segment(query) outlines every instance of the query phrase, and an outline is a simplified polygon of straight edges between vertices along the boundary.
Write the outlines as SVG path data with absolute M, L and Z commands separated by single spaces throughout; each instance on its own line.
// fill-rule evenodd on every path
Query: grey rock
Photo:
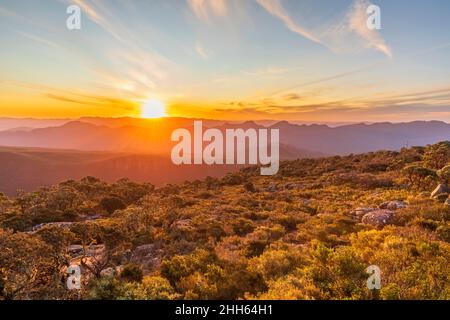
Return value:
M 83 246 L 81 245 L 69 245 L 67 248 L 67 252 L 72 256 L 77 256 L 82 254 L 83 252 Z
M 376 208 L 366 207 L 360 207 L 355 209 L 350 212 L 350 215 L 354 216 L 359 219 L 360 219 L 365 215 L 370 212 L 377 210 Z
M 405 202 L 401 200 L 396 200 L 392 201 L 387 201 L 383 203 L 378 207 L 381 209 L 396 210 L 408 207 L 408 204 Z
M 368 213 L 363 216 L 362 221 L 363 223 L 374 226 L 379 227 L 385 226 L 385 225 L 389 224 L 394 215 L 394 211 L 383 209 L 379 209 L 381 210 L 376 210 Z
M 439 195 L 445 193 L 450 193 L 450 188 L 447 186 L 443 184 L 439 184 L 436 188 L 431 194 L 431 198 L 435 198 Z
M 444 204 L 447 206 L 450 206 L 450 196 L 445 202 Z
M 108 268 L 107 268 L 101 271 L 100 274 L 101 277 L 105 277 L 110 278 L 114 277 L 116 270 L 114 268 L 110 267 Z
M 44 223 L 36 225 L 31 228 L 31 232 L 35 232 L 40 230 L 46 227 L 54 227 L 66 229 L 73 225 L 73 222 L 53 222 L 49 223 Z
M 148 244 L 142 245 L 138 247 L 133 251 L 130 262 L 138 264 L 142 266 L 144 272 L 147 273 L 157 269 L 161 262 L 163 255 L 163 251 L 155 244 Z

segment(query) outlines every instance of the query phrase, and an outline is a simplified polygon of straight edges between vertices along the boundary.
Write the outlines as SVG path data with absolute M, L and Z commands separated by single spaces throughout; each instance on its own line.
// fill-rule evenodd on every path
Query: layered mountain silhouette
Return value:
M 235 165 L 193 166 L 176 166 L 171 163 L 170 152 L 175 143 L 170 140 L 172 131 L 179 128 L 185 128 L 192 131 L 194 119 L 175 118 L 151 119 L 153 120 L 126 118 L 115 119 L 101 118 L 83 118 L 77 121 L 69 121 L 62 123 L 49 122 L 49 127 L 42 127 L 46 120 L 39 120 L 39 129 L 28 126 L 31 122 L 20 122 L 21 126 L 15 128 L 11 126 L 0 132 L 0 163 L 0 191 L 14 196 L 17 189 L 32 190 L 41 186 L 54 184 L 67 179 L 78 179 L 84 176 L 91 175 L 107 181 L 113 181 L 125 177 L 138 181 L 147 181 L 157 185 L 203 178 L 207 176 L 219 176 L 239 168 Z M 204 127 L 214 127 L 223 131 L 227 129 L 271 128 L 280 130 L 280 160 L 290 160 L 300 158 L 314 158 L 332 155 L 341 155 L 382 150 L 398 150 L 403 147 L 430 144 L 450 139 L 450 124 L 438 121 L 419 121 L 407 123 L 391 123 L 357 124 L 332 127 L 325 125 L 298 125 L 284 121 L 265 126 L 253 122 L 237 123 L 226 123 L 222 121 L 203 120 Z
M 78 121 L 69 122 L 62 125 L 44 128 L 0 131 L 0 146 L 18 146 L 83 150 L 140 152 L 164 154 L 172 148 L 173 144 L 170 140 L 170 136 L 173 130 L 180 128 L 192 129 L 193 119 L 171 118 L 152 120 L 125 118 L 119 119 L 86 118 Z M 438 121 L 420 121 L 405 123 L 383 123 L 346 125 L 338 127 L 330 127 L 326 125 L 298 125 L 283 121 L 270 126 L 267 128 L 279 128 L 281 143 L 314 155 L 343 155 L 351 153 L 361 153 L 379 150 L 397 150 L 403 147 L 414 145 L 426 145 L 450 138 L 450 124 Z M 214 127 L 224 130 L 228 128 L 266 128 L 253 122 L 237 123 L 229 124 L 217 121 L 204 121 L 204 127 Z

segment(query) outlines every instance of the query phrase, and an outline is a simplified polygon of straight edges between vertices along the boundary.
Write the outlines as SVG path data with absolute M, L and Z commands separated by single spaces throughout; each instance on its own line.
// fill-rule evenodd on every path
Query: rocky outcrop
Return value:
M 304 188 L 304 185 L 303 184 L 293 183 L 286 183 L 284 186 L 285 189 L 290 190 L 300 189 Z
M 446 202 L 445 200 L 445 205 L 448 206 L 450 206 L 450 196 L 449 198 L 447 198 Z
M 278 186 L 276 184 L 272 183 L 266 188 L 265 187 L 265 191 L 270 192 L 274 192 L 278 191 Z
M 396 200 L 392 201 L 387 201 L 382 203 L 379 207 L 381 209 L 385 209 L 394 211 L 400 209 L 405 208 L 409 205 L 405 202 L 400 200 Z
M 364 215 L 373 211 L 377 210 L 376 208 L 366 207 L 359 207 L 361 208 L 357 208 L 351 211 L 350 214 L 351 215 L 356 218 L 360 220 L 361 220 Z
M 450 188 L 446 185 L 443 184 L 439 184 L 436 188 L 431 194 L 431 198 L 435 199 L 441 194 L 450 193 Z
M 362 222 L 369 225 L 380 227 L 390 223 L 395 214 L 395 211 L 404 208 L 408 207 L 408 203 L 402 200 L 385 201 L 377 207 L 379 208 L 367 207 L 363 207 L 357 208 L 351 211 L 350 214 L 353 218 Z
M 163 256 L 163 252 L 158 245 L 154 244 L 148 244 L 142 245 L 138 247 L 133 251 L 130 262 L 141 265 L 144 273 L 149 273 L 157 269 L 161 262 Z
M 44 223 L 33 226 L 30 231 L 33 233 L 38 231 L 46 227 L 51 227 L 66 228 L 66 229 L 72 226 L 73 224 L 73 222 L 52 222 L 50 223 Z
M 115 276 L 116 270 L 114 268 L 110 267 L 109 267 L 105 269 L 100 272 L 100 276 L 103 277 L 111 278 Z
M 362 217 L 362 221 L 363 223 L 377 227 L 382 227 L 390 223 L 390 222 L 394 215 L 394 211 L 385 209 L 379 209 L 381 210 L 376 210 L 366 214 Z

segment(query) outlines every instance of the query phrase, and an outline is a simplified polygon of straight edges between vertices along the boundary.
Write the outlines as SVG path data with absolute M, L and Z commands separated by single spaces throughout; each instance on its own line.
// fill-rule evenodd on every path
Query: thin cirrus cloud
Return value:
M 209 52 L 205 49 L 201 43 L 197 42 L 195 48 L 196 53 L 203 59 L 206 60 L 210 57 L 210 52 Z
M 107 58 L 117 65 L 120 61 L 120 71 L 116 71 L 115 78 L 124 78 L 129 79 L 133 82 L 129 87 L 135 88 L 138 92 L 144 92 L 153 91 L 159 86 L 170 78 L 172 71 L 178 69 L 175 63 L 149 46 L 135 33 L 125 25 L 119 22 L 121 20 L 103 3 L 98 1 L 80 0 L 73 0 L 75 4 L 79 5 L 91 20 L 117 41 L 115 46 L 106 52 Z M 93 70 L 94 72 L 99 70 Z M 96 67 L 91 68 L 96 69 Z
M 378 31 L 374 29 L 372 30 L 367 27 L 367 18 L 368 20 L 367 8 L 372 4 L 366 0 L 355 0 L 345 15 L 335 23 L 331 23 L 325 32 L 320 32 L 318 30 L 309 30 L 296 22 L 293 19 L 282 6 L 281 0 L 256 0 L 256 2 L 264 8 L 267 12 L 281 20 L 289 30 L 302 36 L 314 42 L 321 44 L 336 53 L 358 50 L 360 46 L 374 49 L 382 53 L 391 58 L 392 56 L 392 51 Z
M 209 21 L 211 16 L 211 15 L 220 16 L 225 16 L 228 10 L 227 7 L 226 0 L 188 0 L 188 4 L 198 18 L 205 21 Z
M 317 37 L 295 22 L 294 21 L 285 10 L 282 5 L 280 0 L 255 0 L 261 6 L 268 12 L 282 21 L 289 30 L 302 36 L 312 41 L 317 43 L 322 44 L 322 41 Z
M 321 45 L 336 53 L 345 53 L 358 51 L 362 48 L 366 48 L 373 49 L 382 53 L 388 57 L 392 58 L 392 50 L 377 30 L 372 30 L 367 27 L 367 18 L 368 20 L 367 8 L 372 4 L 366 0 L 355 0 L 344 15 L 339 18 L 336 22 L 323 21 L 322 25 L 314 28 L 308 28 L 304 26 L 291 16 L 289 12 L 283 7 L 282 0 L 255 0 L 257 4 L 273 16 L 278 19 L 285 25 L 287 29 L 311 41 Z M 198 18 L 204 21 L 210 22 L 213 16 L 225 16 L 230 11 L 227 6 L 230 3 L 225 0 L 188 0 L 189 6 Z M 323 30 L 323 25 L 328 25 L 327 29 Z
M 370 5 L 369 1 L 363 0 L 357 0 L 353 5 L 348 15 L 348 25 L 350 30 L 354 32 L 362 38 L 365 42 L 366 47 L 372 48 L 383 53 L 387 56 L 391 58 L 392 56 L 392 51 L 380 34 L 374 29 L 369 29 L 367 26 L 367 9 Z

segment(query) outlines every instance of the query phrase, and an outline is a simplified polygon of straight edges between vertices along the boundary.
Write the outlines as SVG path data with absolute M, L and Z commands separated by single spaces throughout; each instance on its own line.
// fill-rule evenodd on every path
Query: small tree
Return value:
M 420 187 L 422 186 L 424 181 L 428 178 L 432 178 L 433 179 L 437 177 L 436 173 L 434 170 L 426 168 L 416 165 L 409 165 L 403 169 L 403 173 L 409 181 L 410 185 Z
M 427 146 L 425 153 L 423 157 L 424 162 L 427 167 L 435 169 L 440 169 L 446 165 L 450 160 L 450 141 L 444 141 L 433 145 Z
M 127 264 L 123 269 L 121 273 L 120 274 L 120 278 L 128 282 L 141 282 L 143 278 L 143 272 L 140 266 L 135 264 Z

